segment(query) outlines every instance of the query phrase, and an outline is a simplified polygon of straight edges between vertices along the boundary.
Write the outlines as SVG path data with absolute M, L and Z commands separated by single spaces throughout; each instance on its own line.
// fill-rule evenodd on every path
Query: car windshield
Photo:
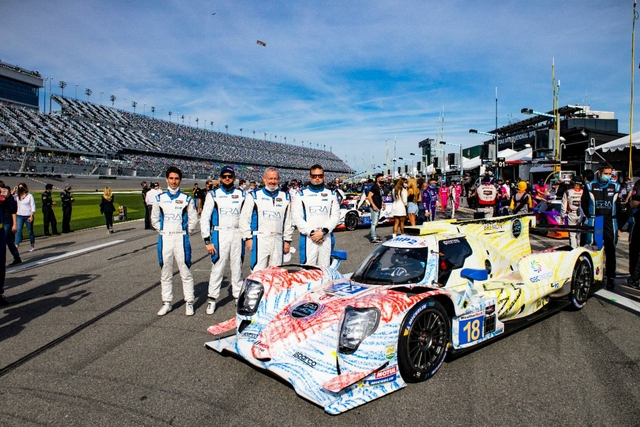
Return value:
M 363 262 L 352 277 L 353 280 L 363 283 L 372 284 L 414 284 L 419 282 L 423 279 L 425 272 L 425 268 L 428 256 L 428 247 L 412 248 L 402 248 L 386 246 L 383 245 L 375 249 Z

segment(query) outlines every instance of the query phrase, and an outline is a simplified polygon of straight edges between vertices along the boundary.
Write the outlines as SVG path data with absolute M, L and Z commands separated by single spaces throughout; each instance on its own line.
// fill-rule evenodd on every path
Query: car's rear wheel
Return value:
M 355 230 L 358 224 L 358 214 L 354 212 L 350 212 L 346 214 L 345 219 L 345 226 L 347 230 L 351 231 Z
M 594 282 L 593 271 L 592 265 L 590 259 L 585 255 L 581 255 L 578 259 L 574 267 L 571 279 L 571 290 L 570 299 L 572 308 L 578 310 L 584 307 L 587 301 L 589 294 Z
M 431 298 L 427 298 L 414 307 L 407 315 L 403 321 L 399 334 L 398 347 L 398 363 L 401 375 L 406 382 L 418 382 L 426 380 L 435 374 L 443 362 L 447 354 L 451 335 L 451 323 L 450 319 L 441 303 Z

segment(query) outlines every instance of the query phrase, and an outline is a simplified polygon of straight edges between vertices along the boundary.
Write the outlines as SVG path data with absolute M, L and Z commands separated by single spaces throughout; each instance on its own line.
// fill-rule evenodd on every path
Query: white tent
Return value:
M 603 152 L 617 151 L 621 151 L 629 147 L 629 137 L 628 135 L 617 139 L 601 145 L 594 148 L 588 148 L 587 150 L 591 156 L 594 154 L 596 150 L 600 150 Z M 632 142 L 633 147 L 637 149 L 640 148 L 640 132 L 633 133 Z

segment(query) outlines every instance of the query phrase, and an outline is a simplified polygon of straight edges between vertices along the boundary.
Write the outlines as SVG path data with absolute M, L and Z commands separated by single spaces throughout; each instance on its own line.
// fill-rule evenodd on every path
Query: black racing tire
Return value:
M 589 257 L 583 254 L 577 260 L 572 273 L 571 280 L 571 291 L 570 296 L 571 308 L 575 310 L 579 310 L 583 308 L 589 298 L 591 290 L 594 284 L 594 279 L 592 263 Z
M 444 361 L 448 351 L 451 338 L 451 320 L 441 303 L 432 298 L 427 298 L 412 308 L 403 321 L 399 333 L 397 353 L 398 365 L 403 379 L 409 383 L 425 381 L 436 373 Z
M 358 214 L 355 212 L 348 212 L 345 217 L 345 226 L 347 230 L 351 231 L 355 230 L 357 226 L 359 221 Z

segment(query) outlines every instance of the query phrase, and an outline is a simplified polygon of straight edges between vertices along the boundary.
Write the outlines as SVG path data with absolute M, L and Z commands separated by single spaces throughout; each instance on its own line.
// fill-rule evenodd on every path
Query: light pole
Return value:
M 53 77 L 50 77 L 49 80 L 49 114 L 51 114 L 52 110 L 52 85 Z
M 102 97 L 104 92 L 102 90 L 100 93 L 100 105 L 102 105 Z
M 132 105 L 131 103 L 133 109 L 134 115 L 136 112 L 137 103 L 136 101 L 132 101 Z
M 43 107 L 43 113 L 46 114 L 46 94 L 47 88 L 46 90 L 48 79 L 49 79 L 48 77 L 44 79 L 44 84 L 43 86 L 44 90 Z
M 77 96 L 78 84 L 76 84 L 75 87 L 75 98 L 77 101 Z
M 59 81 L 59 84 L 58 84 L 61 90 L 61 96 L 64 97 L 64 90 L 67 86 L 67 83 L 64 81 Z
M 85 91 L 86 96 L 87 94 L 87 102 L 91 101 L 90 100 L 90 97 L 92 93 L 92 90 L 90 88 L 86 88 Z
M 152 106 L 151 109 L 152 115 L 152 119 L 156 118 L 155 117 L 155 110 L 156 110 L 155 106 Z

